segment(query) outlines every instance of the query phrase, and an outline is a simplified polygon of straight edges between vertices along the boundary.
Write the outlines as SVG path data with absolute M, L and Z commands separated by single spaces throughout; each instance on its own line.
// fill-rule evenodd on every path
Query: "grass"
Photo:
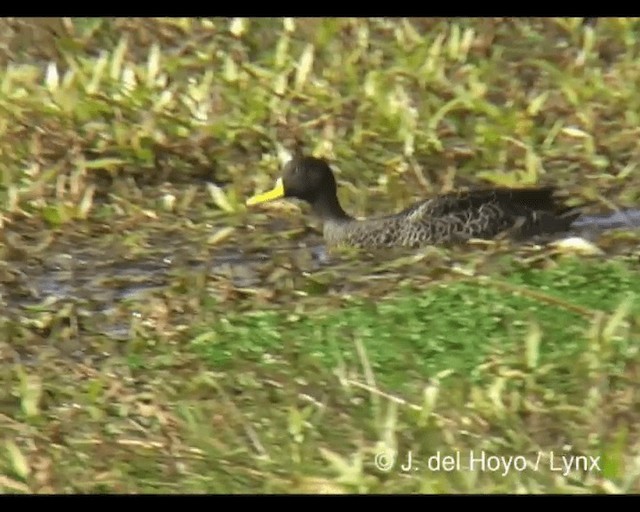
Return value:
M 342 308 L 279 310 L 232 313 L 225 304 L 211 305 L 201 313 L 206 316 L 183 333 L 183 347 L 153 337 L 128 339 L 120 352 L 88 367 L 41 356 L 39 367 L 13 366 L 11 382 L 17 408 L 4 424 L 20 439 L 30 439 L 37 445 L 52 436 L 46 478 L 61 480 L 58 490 L 94 492 L 496 492 L 622 492 L 635 490 L 638 467 L 633 452 L 637 436 L 632 407 L 637 400 L 638 338 L 637 272 L 617 262 L 589 263 L 569 259 L 553 270 L 531 270 L 509 276 L 506 288 L 491 280 L 464 280 L 421 290 L 404 289 L 386 300 L 346 299 Z M 521 471 L 478 469 L 446 472 L 424 469 L 429 457 L 456 456 L 467 460 L 481 453 L 488 457 L 525 457 L 529 466 Z M 599 457 L 600 471 L 564 471 L 557 461 L 563 456 Z M 33 469 L 19 471 L 21 457 L 7 449 L 5 468 L 17 490 L 28 490 L 14 479 L 34 480 Z M 386 472 L 376 468 L 382 453 L 403 459 Z M 411 472 L 400 469 L 410 451 L 416 463 Z M 79 468 L 105 480 L 85 478 Z M 70 378 L 81 385 L 68 388 Z M 168 481 L 179 477 L 179 487 Z
M 256 362 L 279 353 L 289 360 L 303 356 L 316 359 L 318 363 L 332 368 L 341 361 L 358 362 L 353 343 L 344 344 L 345 340 L 362 342 L 375 356 L 372 360 L 373 367 L 382 379 L 390 378 L 386 385 L 400 390 L 408 372 L 415 372 L 415 382 L 420 382 L 420 378 L 450 369 L 460 374 L 473 377 L 473 372 L 492 352 L 513 349 L 517 358 L 532 321 L 538 322 L 545 331 L 544 341 L 551 358 L 571 358 L 585 350 L 583 316 L 591 317 L 601 310 L 612 312 L 622 303 L 633 298 L 637 276 L 625 267 L 609 263 L 596 267 L 566 263 L 554 271 L 526 271 L 510 277 L 507 283 L 514 285 L 515 292 L 494 287 L 491 282 L 470 281 L 432 287 L 426 290 L 406 290 L 396 299 L 379 303 L 375 299 L 358 297 L 345 302 L 342 309 L 329 308 L 320 315 L 316 306 L 287 312 L 279 310 L 250 312 L 227 316 L 214 325 L 207 324 L 197 343 L 212 365 L 252 360 Z M 541 303 L 540 296 L 519 295 L 520 288 L 544 293 L 556 300 L 550 304 Z M 584 283 L 590 279 L 601 284 L 606 278 L 606 286 L 594 289 Z M 583 315 L 575 313 L 576 306 L 583 308 Z
M 594 214 L 638 205 L 640 189 L 636 164 L 640 40 L 637 19 L 600 19 L 593 27 L 575 19 L 4 19 L 0 32 L 0 360 L 0 490 L 7 493 L 426 493 L 623 493 L 640 491 L 640 448 L 638 431 L 640 319 L 637 233 L 611 232 L 596 237 L 600 255 L 569 255 L 558 249 L 505 243 L 406 253 L 338 253 L 327 266 L 313 261 L 308 247 L 318 243 L 317 225 L 298 206 L 283 202 L 248 211 L 244 198 L 269 186 L 295 143 L 333 162 L 345 207 L 356 216 L 392 211 L 427 195 L 462 187 L 553 183 Z

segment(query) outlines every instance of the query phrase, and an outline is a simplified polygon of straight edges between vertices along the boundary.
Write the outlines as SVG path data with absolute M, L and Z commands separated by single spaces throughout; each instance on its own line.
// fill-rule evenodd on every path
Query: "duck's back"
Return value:
M 490 204 L 500 208 L 505 212 L 517 210 L 543 211 L 558 211 L 559 207 L 554 197 L 555 190 L 551 187 L 542 187 L 540 188 L 524 188 L 520 189 L 498 188 L 456 192 L 441 195 L 417 203 L 402 211 L 398 215 L 429 217 L 440 217 L 450 214 L 475 211 L 486 205 Z
M 562 207 L 555 200 L 553 187 L 518 189 L 501 188 L 446 194 L 418 203 L 394 215 L 352 223 L 342 226 L 325 226 L 325 235 L 329 239 L 363 247 L 415 246 L 454 243 L 474 238 L 489 239 L 507 231 L 513 237 L 529 237 L 541 234 L 550 234 L 568 230 L 572 222 L 579 216 L 579 212 Z

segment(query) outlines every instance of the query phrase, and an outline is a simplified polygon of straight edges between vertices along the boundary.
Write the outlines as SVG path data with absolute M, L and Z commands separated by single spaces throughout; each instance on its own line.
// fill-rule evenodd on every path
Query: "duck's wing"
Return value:
M 580 214 L 579 210 L 566 208 L 557 201 L 554 195 L 555 190 L 551 187 L 521 189 L 498 188 L 455 193 L 442 195 L 416 204 L 397 214 L 409 223 L 417 224 L 434 223 L 443 224 L 460 235 L 483 238 L 495 236 L 499 233 L 508 230 L 513 230 L 514 236 L 530 236 L 541 233 L 551 233 L 568 230 L 571 224 Z
M 462 212 L 476 210 L 484 205 L 492 204 L 501 207 L 506 210 L 517 209 L 527 209 L 543 211 L 556 211 L 559 207 L 554 196 L 555 190 L 552 186 L 535 188 L 512 189 L 508 188 L 498 188 L 457 192 L 441 195 L 415 204 L 402 211 L 399 215 L 415 217 L 439 217 Z
M 553 212 L 536 210 L 529 211 L 529 214 L 520 217 L 521 221 L 516 225 L 514 225 L 513 236 L 517 238 L 526 238 L 544 235 L 566 232 L 570 230 L 575 220 L 583 214 L 581 208 L 567 208 L 566 210 Z
M 559 202 L 556 193 L 556 189 L 552 187 L 539 187 L 537 188 L 523 188 L 519 189 L 499 188 L 457 192 L 441 195 L 415 204 L 401 211 L 398 215 L 414 218 L 431 218 L 476 211 L 482 207 L 491 205 L 503 211 L 521 215 L 525 212 L 530 211 L 550 212 L 556 215 L 564 215 L 569 209 Z

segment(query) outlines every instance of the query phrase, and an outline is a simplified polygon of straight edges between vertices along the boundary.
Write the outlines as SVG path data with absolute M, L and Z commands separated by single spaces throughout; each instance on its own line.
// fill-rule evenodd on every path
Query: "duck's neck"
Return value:
M 344 222 L 353 220 L 353 218 L 344 211 L 339 202 L 336 196 L 324 196 L 311 203 L 314 214 L 318 216 L 323 222 Z

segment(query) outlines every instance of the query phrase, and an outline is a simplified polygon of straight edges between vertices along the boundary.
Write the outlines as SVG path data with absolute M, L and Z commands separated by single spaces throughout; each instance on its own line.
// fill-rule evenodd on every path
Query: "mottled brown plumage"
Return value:
M 490 239 L 502 234 L 520 238 L 566 231 L 579 215 L 577 211 L 564 208 L 556 203 L 552 187 L 519 189 L 499 188 L 441 195 L 416 204 L 396 214 L 372 219 L 357 220 L 345 213 L 338 201 L 336 181 L 330 168 L 324 160 L 311 157 L 296 157 L 286 165 L 282 177 L 272 191 L 255 196 L 248 201 L 249 205 L 285 197 L 295 197 L 308 202 L 323 222 L 324 238 L 329 245 L 345 245 L 374 248 L 378 247 L 435 245 L 459 242 L 473 238 Z

